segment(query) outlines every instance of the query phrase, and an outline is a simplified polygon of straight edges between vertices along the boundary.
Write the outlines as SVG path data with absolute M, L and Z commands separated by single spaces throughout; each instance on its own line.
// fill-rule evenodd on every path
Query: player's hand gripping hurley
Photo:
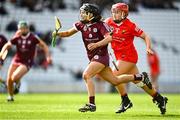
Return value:
M 56 34 L 52 36 L 52 40 L 51 43 L 52 47 L 55 47 L 56 45 L 56 37 L 59 30 L 62 26 L 61 27 L 61 23 L 58 17 L 55 16 L 55 32 Z

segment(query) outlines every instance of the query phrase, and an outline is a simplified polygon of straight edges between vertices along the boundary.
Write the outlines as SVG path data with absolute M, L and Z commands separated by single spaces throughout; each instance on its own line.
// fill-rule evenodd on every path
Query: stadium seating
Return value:
M 180 69 L 180 64 L 179 60 L 180 58 L 180 54 L 174 54 L 170 48 L 171 46 L 176 47 L 180 52 L 180 40 L 179 42 L 180 34 L 179 35 L 180 27 L 180 16 L 179 11 L 169 10 L 152 10 L 141 8 L 138 13 L 130 13 L 129 17 L 135 22 L 154 39 L 160 44 L 154 46 L 160 57 L 161 65 L 162 72 L 159 79 L 160 91 L 165 92 L 180 92 L 179 83 L 180 77 L 179 73 Z M 64 52 L 56 48 L 49 47 L 52 53 L 54 67 L 50 67 L 47 71 L 40 69 L 33 69 L 24 77 L 22 82 L 25 84 L 25 88 L 22 88 L 22 91 L 27 92 L 79 92 L 86 91 L 84 81 L 76 81 L 69 71 L 69 69 L 75 69 L 80 68 L 84 69 L 88 62 L 83 44 L 80 32 L 78 34 L 66 39 L 63 44 L 66 50 Z M 35 24 L 37 30 L 43 32 L 54 29 L 54 17 L 55 15 L 59 17 L 62 23 L 62 31 L 72 27 L 73 23 L 78 20 L 78 10 L 73 11 L 69 9 L 61 10 L 55 12 L 51 12 L 47 10 L 45 10 L 39 14 L 40 13 L 29 13 L 26 9 L 22 8 L 16 8 L 12 4 L 7 3 L 7 8 L 9 11 L 9 16 L 3 16 L 1 22 L 1 32 L 5 34 L 8 38 L 12 37 L 13 33 L 9 33 L 5 31 L 6 25 L 12 20 L 19 20 L 23 19 Z M 145 46 L 141 39 L 135 39 L 135 42 L 139 55 L 138 67 L 140 68 L 140 71 L 149 71 L 146 59 Z M 139 92 L 139 89 L 137 89 L 132 85 L 129 90 L 133 92 Z M 170 49 L 165 49 L 160 43 L 165 43 Z M 64 71 L 60 71 L 58 66 L 62 65 L 66 70 Z M 7 67 L 10 63 L 10 59 L 9 57 L 4 69 L 7 69 Z M 110 14 L 104 13 L 105 18 Z M 106 87 L 106 91 L 108 91 L 108 87 Z M 179 2 L 178 4 L 179 8 L 180 6 Z M 107 86 L 110 84 L 105 84 Z M 5 75 L 2 76 L 5 78 Z M 5 74 L 5 72 L 2 73 Z

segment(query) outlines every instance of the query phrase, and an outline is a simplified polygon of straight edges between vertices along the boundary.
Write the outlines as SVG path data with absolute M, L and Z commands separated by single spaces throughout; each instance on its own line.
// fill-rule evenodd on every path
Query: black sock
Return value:
M 95 96 L 90 96 L 89 99 L 89 103 L 96 105 L 95 104 Z
M 126 94 L 122 96 L 121 97 L 122 101 L 129 101 L 128 95 Z
M 143 78 L 142 74 L 134 74 L 134 78 L 135 82 L 137 80 L 142 80 Z
M 153 99 L 154 97 L 154 100 L 158 101 L 158 102 L 162 100 L 163 99 L 163 95 L 162 97 L 158 92 L 154 95 Z

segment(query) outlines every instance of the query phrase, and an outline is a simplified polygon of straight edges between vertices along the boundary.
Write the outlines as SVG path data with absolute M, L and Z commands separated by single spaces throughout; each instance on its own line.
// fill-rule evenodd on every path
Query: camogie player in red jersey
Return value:
M 82 37 L 87 53 L 89 60 L 90 61 L 83 73 L 83 78 L 85 81 L 87 88 L 89 100 L 89 103 L 79 109 L 80 112 L 85 112 L 89 111 L 93 112 L 96 111 L 95 98 L 95 88 L 92 79 L 95 75 L 98 75 L 105 80 L 109 82 L 113 85 L 115 86 L 121 83 L 126 83 L 131 81 L 135 81 L 142 84 L 146 84 L 150 88 L 152 88 L 152 86 L 147 75 L 147 73 L 138 74 L 124 75 L 118 76 L 116 77 L 109 66 L 109 56 L 107 48 L 107 43 L 111 41 L 112 39 L 110 29 L 107 25 L 107 24 L 101 21 L 101 16 L 98 7 L 95 5 L 86 3 L 85 5 L 84 3 L 80 9 L 80 21 L 75 23 L 74 25 L 75 26 L 70 29 L 66 31 L 62 31 L 57 33 L 58 37 L 68 37 L 78 32 L 79 30 L 82 34 Z M 94 50 L 90 50 L 90 46 L 88 46 L 92 43 L 98 43 L 96 42 L 100 42 L 100 46 L 102 46 L 103 47 L 98 47 Z M 56 34 L 56 30 L 52 34 L 54 37 Z
M 118 76 L 118 75 L 127 74 L 137 74 L 140 72 L 139 71 L 136 64 L 138 60 L 138 56 L 137 52 L 133 43 L 134 39 L 135 36 L 141 38 L 145 41 L 146 45 L 146 50 L 147 54 L 153 54 L 153 52 L 151 49 L 151 45 L 149 36 L 142 30 L 136 26 L 136 24 L 131 21 L 127 18 L 129 10 L 128 9 L 128 5 L 124 3 L 117 3 L 113 5 L 112 6 L 111 10 L 112 14 L 112 17 L 106 19 L 105 22 L 113 29 L 112 36 L 111 46 L 114 52 L 117 62 L 117 66 L 119 70 L 114 70 L 114 74 Z M 165 114 L 166 110 L 167 97 L 164 97 L 159 94 L 154 88 L 150 89 L 147 85 L 134 82 L 138 87 L 140 87 L 147 93 L 153 97 L 153 101 L 157 103 L 159 108 L 161 112 L 161 114 Z M 121 84 L 116 87 L 122 99 L 122 102 L 119 108 L 116 112 L 117 113 L 125 112 L 125 111 L 133 106 L 133 105 L 129 98 L 128 97 L 127 92 L 125 86 L 125 84 Z M 90 45 L 92 50 L 100 46 L 100 43 L 95 43 Z
M 36 46 L 39 45 L 44 51 L 46 55 L 46 58 L 48 62 L 51 62 L 51 58 L 49 52 L 48 47 L 40 38 L 29 31 L 29 27 L 26 21 L 20 21 L 18 24 L 18 30 L 20 33 L 12 38 L 9 42 L 5 44 L 1 51 L 0 56 L 1 59 L 4 52 L 12 47 L 12 45 L 15 45 L 17 50 L 17 51 L 14 57 L 13 58 L 11 65 L 9 66 L 7 78 L 7 86 L 9 95 L 7 99 L 7 101 L 14 101 L 13 95 L 19 92 L 20 83 L 20 79 L 27 73 L 33 64 L 34 55 L 35 55 Z M 13 85 L 15 82 L 15 87 L 13 87 Z

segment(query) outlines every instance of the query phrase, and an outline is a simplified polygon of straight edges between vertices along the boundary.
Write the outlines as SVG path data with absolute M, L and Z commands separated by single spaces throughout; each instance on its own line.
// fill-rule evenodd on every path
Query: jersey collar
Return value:
M 22 36 L 22 35 L 20 36 L 24 39 L 27 39 L 30 35 L 30 31 L 26 36 Z

